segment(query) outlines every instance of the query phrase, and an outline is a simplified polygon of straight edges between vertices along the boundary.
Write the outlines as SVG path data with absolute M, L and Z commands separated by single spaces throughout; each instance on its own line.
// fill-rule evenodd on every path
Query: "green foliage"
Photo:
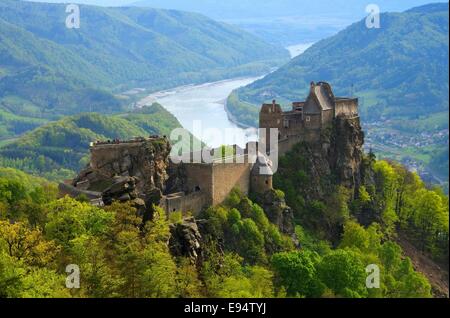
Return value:
M 367 296 L 367 292 L 365 284 L 366 276 L 365 267 L 360 256 L 356 253 L 349 250 L 338 249 L 323 257 L 323 258 L 318 267 L 318 274 L 322 282 L 336 294 L 343 297 L 358 298 Z
M 345 191 L 330 196 L 337 213 L 329 213 L 330 206 L 317 203 L 317 209 L 328 223 L 339 216 L 343 231 L 332 249 L 330 242 L 321 238 L 306 225 L 297 225 L 295 231 L 301 244 L 301 250 L 295 250 L 292 241 L 268 220 L 262 208 L 235 189 L 223 205 L 208 208 L 200 217 L 206 220 L 202 239 L 203 263 L 194 265 L 189 258 L 173 256 L 169 248 L 171 233 L 169 225 L 171 221 L 180 222 L 179 217 L 169 220 L 162 209 L 154 205 L 153 219 L 145 223 L 130 203 L 115 203 L 102 209 L 68 197 L 57 199 L 53 191 L 45 192 L 47 183 L 11 169 L 4 171 L 0 191 L 0 297 L 252 297 L 431 297 L 431 286 L 425 276 L 415 271 L 409 258 L 405 257 L 400 246 L 388 238 L 384 223 L 372 223 L 368 226 L 358 223 L 355 218 L 347 215 L 355 209 L 392 206 L 400 227 L 412 237 L 414 231 L 423 236 L 424 248 L 434 253 L 445 253 L 448 243 L 442 235 L 449 232 L 444 222 L 448 216 L 448 198 L 438 189 L 426 189 L 417 177 L 404 171 L 395 165 L 373 162 L 375 187 L 367 180 L 364 186 L 368 195 L 359 205 L 345 204 L 349 199 Z M 65 286 L 66 264 L 78 264 L 82 274 L 81 288 L 70 292 Z M 380 288 L 366 288 L 366 266 L 376 264 L 381 272 Z M 396 204 L 398 195 L 402 196 L 402 205 Z
M 65 276 L 54 272 L 45 268 L 28 267 L 21 262 L 14 259 L 0 250 L 0 297 L 5 298 L 63 298 L 70 297 L 70 294 L 65 286 Z
M 206 261 L 203 265 L 202 272 L 208 292 L 208 297 L 241 298 L 267 298 L 274 297 L 274 288 L 272 280 L 273 273 L 266 268 L 259 266 L 242 266 L 242 258 L 235 254 L 231 253 L 226 253 L 221 260 L 221 266 L 216 271 L 214 261 Z
M 224 205 L 215 207 L 211 207 L 204 212 L 203 217 L 208 220 L 209 227 L 208 231 L 214 239 L 224 239 L 227 250 L 237 253 L 243 257 L 244 261 L 250 264 L 266 264 L 270 255 L 276 252 L 293 249 L 293 244 L 291 239 L 282 234 L 274 224 L 270 223 L 263 209 L 257 204 L 252 202 L 249 198 L 244 196 L 238 189 L 233 189 L 225 201 Z
M 448 264 L 448 224 L 449 220 L 448 197 L 439 189 L 427 189 L 424 184 L 417 175 L 408 171 L 403 166 L 385 161 L 375 161 L 372 169 L 373 181 L 367 181 L 364 187 L 371 200 L 361 199 L 361 192 L 353 212 L 361 218 L 368 219 L 367 223 L 378 222 L 382 225 L 382 231 L 389 237 L 395 237 L 397 227 L 402 233 L 406 234 L 416 247 L 424 251 L 431 252 L 434 258 Z
M 345 223 L 344 228 L 344 232 L 340 244 L 340 248 L 346 248 L 346 247 L 359 249 L 358 250 L 363 253 L 368 253 L 372 251 L 375 251 L 379 248 L 381 240 L 384 234 L 380 233 L 380 228 L 378 224 L 374 223 L 366 229 L 355 221 L 351 220 Z
M 277 278 L 278 284 L 285 287 L 288 296 L 293 296 L 320 297 L 324 291 L 324 287 L 318 277 L 316 268 L 318 263 L 320 262 L 320 257 L 317 253 L 307 250 L 296 252 L 285 252 L 276 254 L 272 256 L 271 263 Z
M 436 260 L 446 266 L 448 255 L 448 198 L 439 188 L 427 189 L 424 184 L 417 175 L 408 171 L 401 165 L 385 161 L 378 161 L 370 154 L 364 157 L 362 165 L 362 183 L 353 198 L 347 189 L 340 186 L 332 178 L 318 181 L 304 156 L 311 150 L 305 145 L 299 144 L 293 150 L 280 159 L 279 169 L 274 181 L 276 187 L 282 189 L 286 196 L 286 203 L 293 208 L 297 223 L 295 232 L 304 251 L 315 252 L 321 256 L 321 263 L 313 268 L 317 271 L 322 270 L 319 281 L 330 289 L 324 291 L 323 296 L 356 297 L 430 297 L 429 283 L 422 275 L 407 266 L 408 259 L 403 260 L 402 249 L 393 242 L 399 235 L 404 236 L 419 249 L 431 253 Z M 375 263 L 381 270 L 381 285 L 379 289 L 365 289 L 365 267 Z M 289 296 L 295 296 L 291 286 L 293 279 L 286 279 L 283 283 L 278 277 L 278 287 L 285 288 Z M 346 267 L 355 273 L 341 272 L 343 284 L 333 281 L 330 274 Z M 299 296 L 311 297 L 303 290 L 297 292 Z M 345 275 L 356 275 L 358 281 L 353 281 Z M 418 289 L 409 290 L 414 284 Z M 330 257 L 336 253 L 344 253 L 337 256 Z M 410 286 L 405 280 L 411 278 Z M 276 270 L 276 278 L 280 275 Z M 352 286 L 346 289 L 344 285 Z M 332 250 L 331 245 L 337 247 Z M 328 271 L 329 277 L 324 273 Z M 401 268 L 406 268 L 402 273 Z
M 404 222 L 406 231 L 416 240 L 417 244 L 424 250 L 431 251 L 437 258 L 448 259 L 449 216 L 448 203 L 448 198 L 445 197 L 431 190 L 421 189 L 414 193 L 414 196 L 409 199 L 407 205 L 404 209 L 404 215 L 408 216 L 406 222 Z
M 66 248 L 70 248 L 72 240 L 84 234 L 97 235 L 105 233 L 113 220 L 113 214 L 97 207 L 65 197 L 65 198 L 52 202 L 47 206 L 48 212 L 48 220 L 45 227 L 45 232 L 47 236 Z

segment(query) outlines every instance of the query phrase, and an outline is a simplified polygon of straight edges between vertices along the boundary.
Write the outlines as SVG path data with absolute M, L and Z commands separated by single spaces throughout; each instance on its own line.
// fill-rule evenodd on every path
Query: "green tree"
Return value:
M 302 251 L 277 253 L 272 256 L 271 263 L 276 275 L 275 277 L 279 287 L 283 286 L 286 290 L 288 296 L 320 297 L 324 290 L 324 286 L 319 280 L 316 267 L 320 261 L 320 257 L 317 253 L 306 250 Z
M 367 295 L 367 290 L 365 286 L 366 278 L 365 267 L 360 257 L 357 253 L 350 250 L 346 250 L 338 249 L 323 257 L 318 267 L 318 273 L 322 282 L 334 292 L 338 295 L 345 297 L 355 298 L 366 297 Z
M 82 274 L 81 295 L 88 297 L 99 298 L 114 297 L 119 296 L 117 290 L 120 285 L 121 280 L 114 271 L 113 263 L 108 259 L 106 251 L 107 249 L 103 237 L 97 237 L 90 235 L 84 234 L 72 240 L 72 246 L 70 251 L 70 255 L 73 263 L 79 265 Z
M 179 259 L 176 276 L 177 294 L 178 295 L 183 298 L 192 298 L 201 297 L 202 284 L 198 276 L 197 270 L 194 264 L 191 263 L 190 259 L 184 257 Z
M 48 214 L 48 221 L 45 227 L 45 233 L 47 237 L 54 240 L 65 248 L 70 249 L 71 244 L 71 240 L 84 234 L 99 235 L 106 233 L 109 228 L 108 226 L 112 223 L 114 217 L 112 213 L 93 206 L 87 203 L 83 203 L 67 197 L 55 201 L 47 204 Z
M 0 221 L 0 247 L 4 246 L 4 250 L 12 257 L 19 261 L 23 261 L 29 265 L 40 266 L 42 267 L 47 266 L 51 267 L 57 256 L 60 251 L 60 247 L 53 241 L 47 241 L 44 237 L 39 229 L 30 229 L 25 223 L 21 222 L 11 223 L 7 221 Z

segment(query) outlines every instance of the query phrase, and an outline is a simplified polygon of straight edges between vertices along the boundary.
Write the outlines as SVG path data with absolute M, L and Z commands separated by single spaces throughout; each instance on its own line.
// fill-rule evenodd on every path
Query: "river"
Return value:
M 236 144 L 244 148 L 247 141 L 257 140 L 256 129 L 244 129 L 240 128 L 230 121 L 224 107 L 226 99 L 232 91 L 240 87 L 245 86 L 262 77 L 249 77 L 247 78 L 238 78 L 209 83 L 198 85 L 188 85 L 154 93 L 145 97 L 138 104 L 138 108 L 147 105 L 151 105 L 154 101 L 160 104 L 176 117 L 183 127 L 188 130 L 211 147 L 217 147 L 224 144 Z M 299 55 L 311 45 L 310 43 L 288 46 L 292 58 Z M 213 136 L 207 132 L 212 128 L 218 129 L 215 135 Z M 194 129 L 200 125 L 202 129 Z M 236 133 L 231 133 L 232 128 Z M 220 137 L 217 133 L 220 132 Z
M 192 85 L 184 86 L 165 91 L 157 92 L 147 96 L 138 103 L 138 107 L 158 102 L 166 109 L 176 117 L 183 127 L 212 147 L 216 147 L 226 144 L 237 144 L 243 148 L 248 140 L 256 140 L 256 129 L 250 129 L 247 130 L 240 128 L 229 120 L 224 106 L 227 98 L 232 91 L 240 87 L 247 85 L 262 77 L 249 77 L 226 80 L 198 85 Z M 213 127 L 222 136 L 209 136 Z M 237 133 L 232 135 L 232 130 Z M 201 129 L 194 129 L 201 126 Z

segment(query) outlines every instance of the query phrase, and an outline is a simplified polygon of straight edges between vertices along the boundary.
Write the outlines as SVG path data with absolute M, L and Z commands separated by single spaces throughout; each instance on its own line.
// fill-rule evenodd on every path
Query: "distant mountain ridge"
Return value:
M 142 7 L 152 7 L 166 9 L 173 9 L 197 12 L 218 20 L 227 22 L 258 36 L 268 42 L 278 45 L 288 46 L 302 44 L 313 43 L 335 34 L 355 21 L 367 16 L 366 7 L 373 2 L 362 0 L 324 0 L 320 1 L 298 0 L 230 0 L 226 1 L 214 0 L 139 0 L 131 5 Z M 425 4 L 427 0 L 379 0 L 375 2 L 381 12 L 400 12 L 412 7 Z
M 324 17 L 340 17 L 345 16 L 355 18 L 360 18 L 366 15 L 365 8 L 370 2 L 358 0 L 334 1 L 336 0 L 325 0 L 318 2 L 302 0 L 230 0 L 226 1 L 214 0 L 197 0 L 193 1 L 179 0 L 139 0 L 131 4 L 137 6 L 146 6 L 159 8 L 183 10 L 197 12 L 201 13 L 216 19 L 228 19 L 251 18 L 290 16 L 318 15 Z M 380 0 L 375 3 L 380 7 L 382 12 L 389 11 L 402 11 L 409 7 L 420 5 L 426 3 L 426 1 L 420 0 L 398 0 L 394 1 L 386 0 Z
M 238 76 L 261 74 L 288 60 L 289 56 L 286 50 L 271 45 L 235 27 L 214 21 L 199 14 L 169 10 L 159 10 L 147 8 L 109 8 L 80 5 L 80 29 L 66 29 L 65 20 L 68 15 L 65 11 L 66 5 L 17 1 L 13 0 L 1 0 L 0 5 L 0 121 L 4 127 L 0 129 L 0 138 L 23 132 L 48 120 L 83 111 L 95 111 L 108 113 L 120 111 L 129 101 L 123 96 L 113 95 L 122 90 L 132 87 L 143 87 L 155 90 L 191 83 L 204 82 Z

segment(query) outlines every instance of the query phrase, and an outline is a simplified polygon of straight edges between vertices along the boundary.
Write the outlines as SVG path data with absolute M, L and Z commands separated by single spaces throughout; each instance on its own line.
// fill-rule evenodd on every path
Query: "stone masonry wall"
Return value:
M 193 163 L 182 163 L 185 167 L 186 175 L 186 189 L 182 189 L 188 193 L 198 192 L 201 191 L 206 197 L 206 204 L 211 205 L 213 202 L 213 166 L 209 164 Z
M 342 115 L 350 117 L 356 116 L 358 113 L 358 103 L 356 99 L 346 99 L 342 100 L 337 100 L 335 106 L 335 117 Z
M 252 167 L 252 164 L 246 163 L 223 163 L 219 164 L 213 164 L 213 200 L 212 204 L 215 205 L 219 204 L 223 202 L 234 187 L 238 188 L 245 194 L 249 194 L 250 182 L 250 175 Z

